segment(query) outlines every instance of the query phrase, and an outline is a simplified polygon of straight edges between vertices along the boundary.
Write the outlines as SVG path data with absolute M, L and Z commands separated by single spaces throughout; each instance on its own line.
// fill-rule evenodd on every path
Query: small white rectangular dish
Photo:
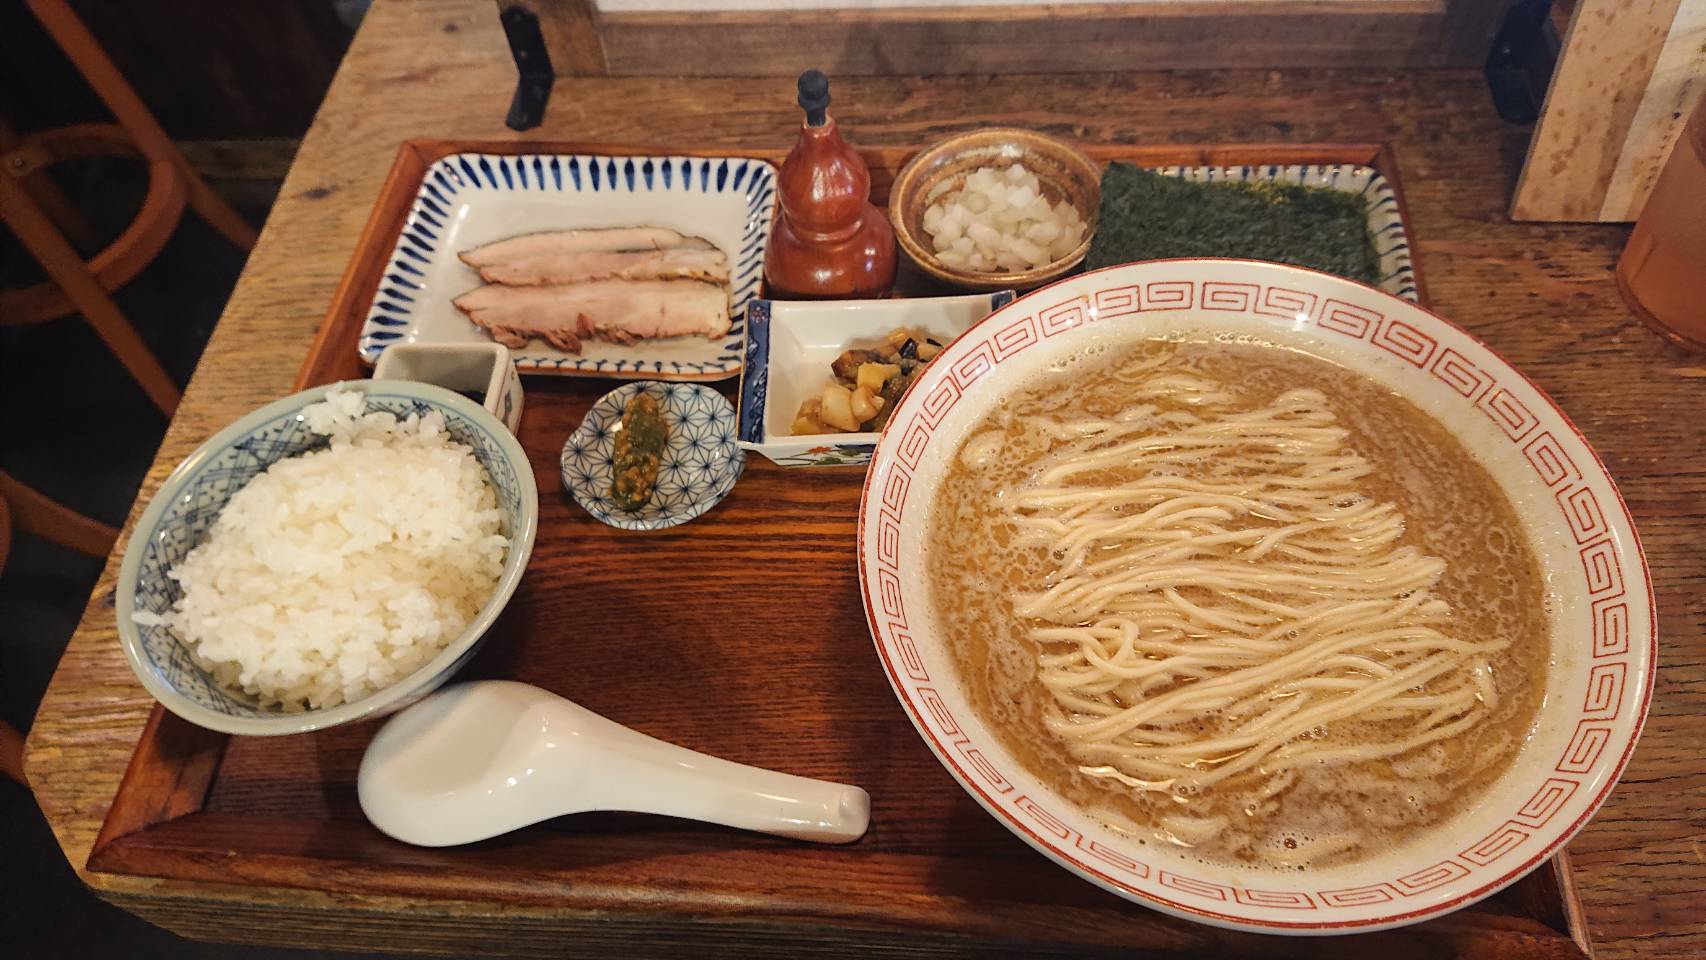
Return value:
M 470 396 L 506 425 L 517 436 L 524 400 L 522 387 L 508 348 L 498 343 L 453 344 L 397 343 L 382 353 L 373 373 L 373 380 L 407 380 L 432 384 Z
M 443 157 L 427 170 L 382 277 L 358 341 L 358 354 L 370 365 L 394 343 L 486 343 L 491 339 L 452 305 L 452 299 L 482 285 L 478 273 L 457 259 L 459 253 L 505 238 L 547 231 L 628 226 L 661 226 L 709 240 L 729 257 L 732 326 L 725 336 L 642 340 L 631 345 L 585 340 L 580 354 L 570 354 L 535 339 L 512 353 L 521 373 L 708 381 L 735 376 L 741 371 L 745 307 L 759 291 L 765 248 L 775 208 L 775 167 L 755 158 L 572 154 L 503 155 L 464 153 Z
M 834 466 L 867 464 L 880 434 L 875 432 L 792 435 L 790 430 L 801 403 L 820 392 L 832 378 L 831 363 L 847 348 L 879 341 L 896 328 L 920 329 L 946 344 L 990 313 L 1014 299 L 1013 290 L 959 296 L 906 299 L 834 301 L 774 301 L 755 299 L 748 306 L 744 372 L 741 381 L 738 444 L 744 449 L 759 452 L 780 466 Z

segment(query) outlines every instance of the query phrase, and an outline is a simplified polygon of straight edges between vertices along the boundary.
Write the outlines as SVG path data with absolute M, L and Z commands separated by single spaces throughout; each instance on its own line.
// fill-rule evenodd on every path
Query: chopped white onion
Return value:
M 1026 270 L 1045 266 L 1068 255 L 1083 239 L 1086 225 L 1076 209 L 1064 199 L 1050 205 L 1038 177 L 1016 162 L 1004 168 L 982 167 L 970 172 L 961 188 L 945 193 L 926 209 L 922 223 L 941 262 L 952 269 L 989 272 Z

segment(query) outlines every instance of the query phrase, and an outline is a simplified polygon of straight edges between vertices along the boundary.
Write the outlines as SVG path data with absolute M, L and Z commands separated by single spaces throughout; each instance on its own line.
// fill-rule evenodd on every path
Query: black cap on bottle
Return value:
M 808 126 L 820 126 L 824 124 L 826 116 L 826 109 L 830 102 L 828 77 L 819 70 L 813 69 L 804 72 L 799 76 L 797 84 L 799 106 L 805 110 Z

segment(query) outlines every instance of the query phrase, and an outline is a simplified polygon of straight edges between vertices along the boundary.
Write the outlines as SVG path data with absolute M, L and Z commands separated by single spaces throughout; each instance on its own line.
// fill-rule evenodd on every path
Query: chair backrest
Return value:
M 178 154 L 167 135 L 94 36 L 76 15 L 65 0 L 27 0 L 28 6 L 52 38 L 109 109 L 143 155 L 151 161 L 168 160 L 176 162 Z
M 11 545 L 12 523 L 10 508 L 4 497 L 0 495 L 0 573 L 3 573 Z

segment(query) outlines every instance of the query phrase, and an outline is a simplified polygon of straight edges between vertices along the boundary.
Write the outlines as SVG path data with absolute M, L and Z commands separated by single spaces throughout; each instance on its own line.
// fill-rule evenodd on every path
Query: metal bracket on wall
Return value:
M 1537 120 L 1560 50 L 1559 38 L 1549 19 L 1553 0 L 1519 0 L 1511 5 L 1485 66 L 1484 73 L 1497 110 L 1502 118 L 1510 123 L 1529 124 Z
M 506 119 L 506 126 L 518 131 L 530 129 L 541 124 L 555 78 L 555 74 L 543 40 L 537 16 L 518 5 L 505 8 L 500 17 L 518 74 L 517 86 Z

